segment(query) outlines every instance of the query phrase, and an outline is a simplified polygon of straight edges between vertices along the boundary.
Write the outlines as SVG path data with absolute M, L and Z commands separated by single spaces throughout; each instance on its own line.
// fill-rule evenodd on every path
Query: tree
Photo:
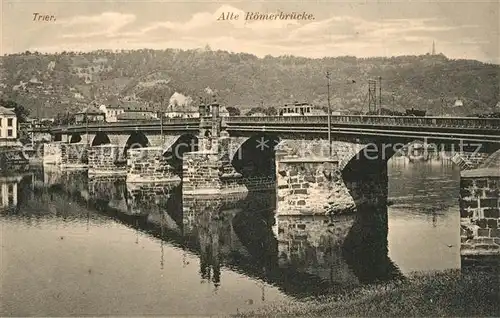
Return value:
M 241 112 L 240 109 L 237 108 L 232 106 L 228 106 L 230 107 L 226 107 L 227 110 L 230 116 L 240 116 Z
M 69 113 L 58 113 L 56 116 L 54 123 L 54 124 L 59 125 L 69 125 L 73 123 L 73 116 Z
M 26 122 L 29 114 L 29 111 L 21 105 L 16 102 L 12 100 L 8 100 L 0 99 L 0 106 L 7 108 L 13 108 L 17 118 L 18 123 L 19 122 Z
M 275 107 L 271 106 L 270 107 L 264 108 L 263 109 L 263 113 L 267 115 L 268 116 L 276 116 L 278 113 L 277 109 Z

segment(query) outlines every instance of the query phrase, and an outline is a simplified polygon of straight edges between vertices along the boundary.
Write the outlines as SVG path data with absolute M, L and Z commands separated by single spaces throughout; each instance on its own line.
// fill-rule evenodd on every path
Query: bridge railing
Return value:
M 103 127 L 112 128 L 125 128 L 141 126 L 143 127 L 150 126 L 160 126 L 162 122 L 158 119 L 159 120 L 136 120 L 128 122 L 129 121 L 109 122 L 111 123 L 96 122 L 85 124 L 85 123 L 76 125 L 58 126 L 52 127 L 51 131 L 57 130 L 62 131 L 74 129 L 86 129 L 84 128 L 94 129 Z M 165 118 L 163 121 L 163 126 L 176 125 L 199 125 L 200 119 L 198 118 Z
M 500 119 L 496 118 L 450 117 L 423 117 L 401 116 L 374 116 L 352 115 L 334 115 L 330 117 L 333 124 L 358 124 L 369 125 L 392 126 L 411 126 L 434 127 L 478 128 L 495 129 L 500 130 Z M 225 120 L 228 125 L 235 124 L 304 124 L 308 125 L 317 124 L 326 125 L 328 121 L 328 116 L 279 116 L 257 117 L 237 116 L 239 117 L 227 117 Z

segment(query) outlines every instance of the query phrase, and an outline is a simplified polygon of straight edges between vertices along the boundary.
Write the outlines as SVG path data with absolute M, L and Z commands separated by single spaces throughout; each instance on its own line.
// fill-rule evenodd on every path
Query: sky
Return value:
M 71 0 L 67 1 L 21 0 L 2 0 L 2 8 L 0 54 L 6 54 L 36 50 L 41 52 L 88 51 L 100 49 L 140 49 L 145 48 L 160 49 L 173 48 L 186 49 L 203 48 L 208 45 L 212 49 L 251 53 L 261 57 L 268 55 L 276 56 L 289 54 L 315 58 L 350 55 L 360 57 L 430 54 L 434 41 L 437 53 L 442 53 L 451 58 L 476 59 L 485 62 L 500 64 L 500 1 L 421 1 L 417 0 L 381 1 L 326 1 L 322 0 L 308 1 L 287 0 L 277 1 L 238 1 L 226 2 L 197 0 L 155 1 Z M 244 20 L 248 12 L 275 13 L 280 11 L 286 14 L 293 12 L 312 14 L 314 20 L 288 20 L 258 21 Z M 34 13 L 54 16 L 54 21 L 33 21 Z M 218 20 L 222 13 L 240 14 L 239 20 Z

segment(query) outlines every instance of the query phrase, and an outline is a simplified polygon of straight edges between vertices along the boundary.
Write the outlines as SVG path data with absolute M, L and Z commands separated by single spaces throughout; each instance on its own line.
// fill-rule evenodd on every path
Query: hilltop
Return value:
M 407 108 L 426 110 L 431 114 L 467 115 L 492 111 L 500 99 L 499 78 L 500 66 L 472 60 L 453 60 L 441 55 L 405 56 L 385 58 L 367 58 L 345 57 L 314 59 L 291 56 L 257 58 L 252 54 L 205 50 L 179 50 L 175 49 L 159 50 L 144 49 L 133 51 L 98 51 L 87 53 L 64 52 L 57 54 L 44 54 L 28 52 L 0 57 L 1 80 L 0 85 L 0 97 L 17 101 L 31 111 L 33 115 L 43 117 L 79 110 L 83 105 L 94 99 L 102 102 L 128 96 L 158 107 L 164 100 L 164 106 L 175 92 L 187 96 L 196 101 L 200 97 L 216 91 L 219 100 L 227 106 L 234 106 L 244 110 L 255 106 L 274 107 L 296 100 L 310 102 L 320 107 L 327 105 L 326 70 L 331 70 L 331 101 L 335 108 L 367 111 L 368 79 L 382 77 L 382 106 L 392 110 L 402 111 Z M 452 107 L 456 99 L 462 99 L 464 107 Z

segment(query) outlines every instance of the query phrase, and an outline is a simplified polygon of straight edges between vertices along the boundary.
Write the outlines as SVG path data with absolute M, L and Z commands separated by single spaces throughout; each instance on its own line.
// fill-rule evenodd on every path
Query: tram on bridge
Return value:
M 313 116 L 324 115 L 324 111 L 314 108 L 314 106 L 308 103 L 304 103 L 294 102 L 296 103 L 285 104 L 285 106 L 281 107 L 280 107 L 278 112 L 279 116 Z

